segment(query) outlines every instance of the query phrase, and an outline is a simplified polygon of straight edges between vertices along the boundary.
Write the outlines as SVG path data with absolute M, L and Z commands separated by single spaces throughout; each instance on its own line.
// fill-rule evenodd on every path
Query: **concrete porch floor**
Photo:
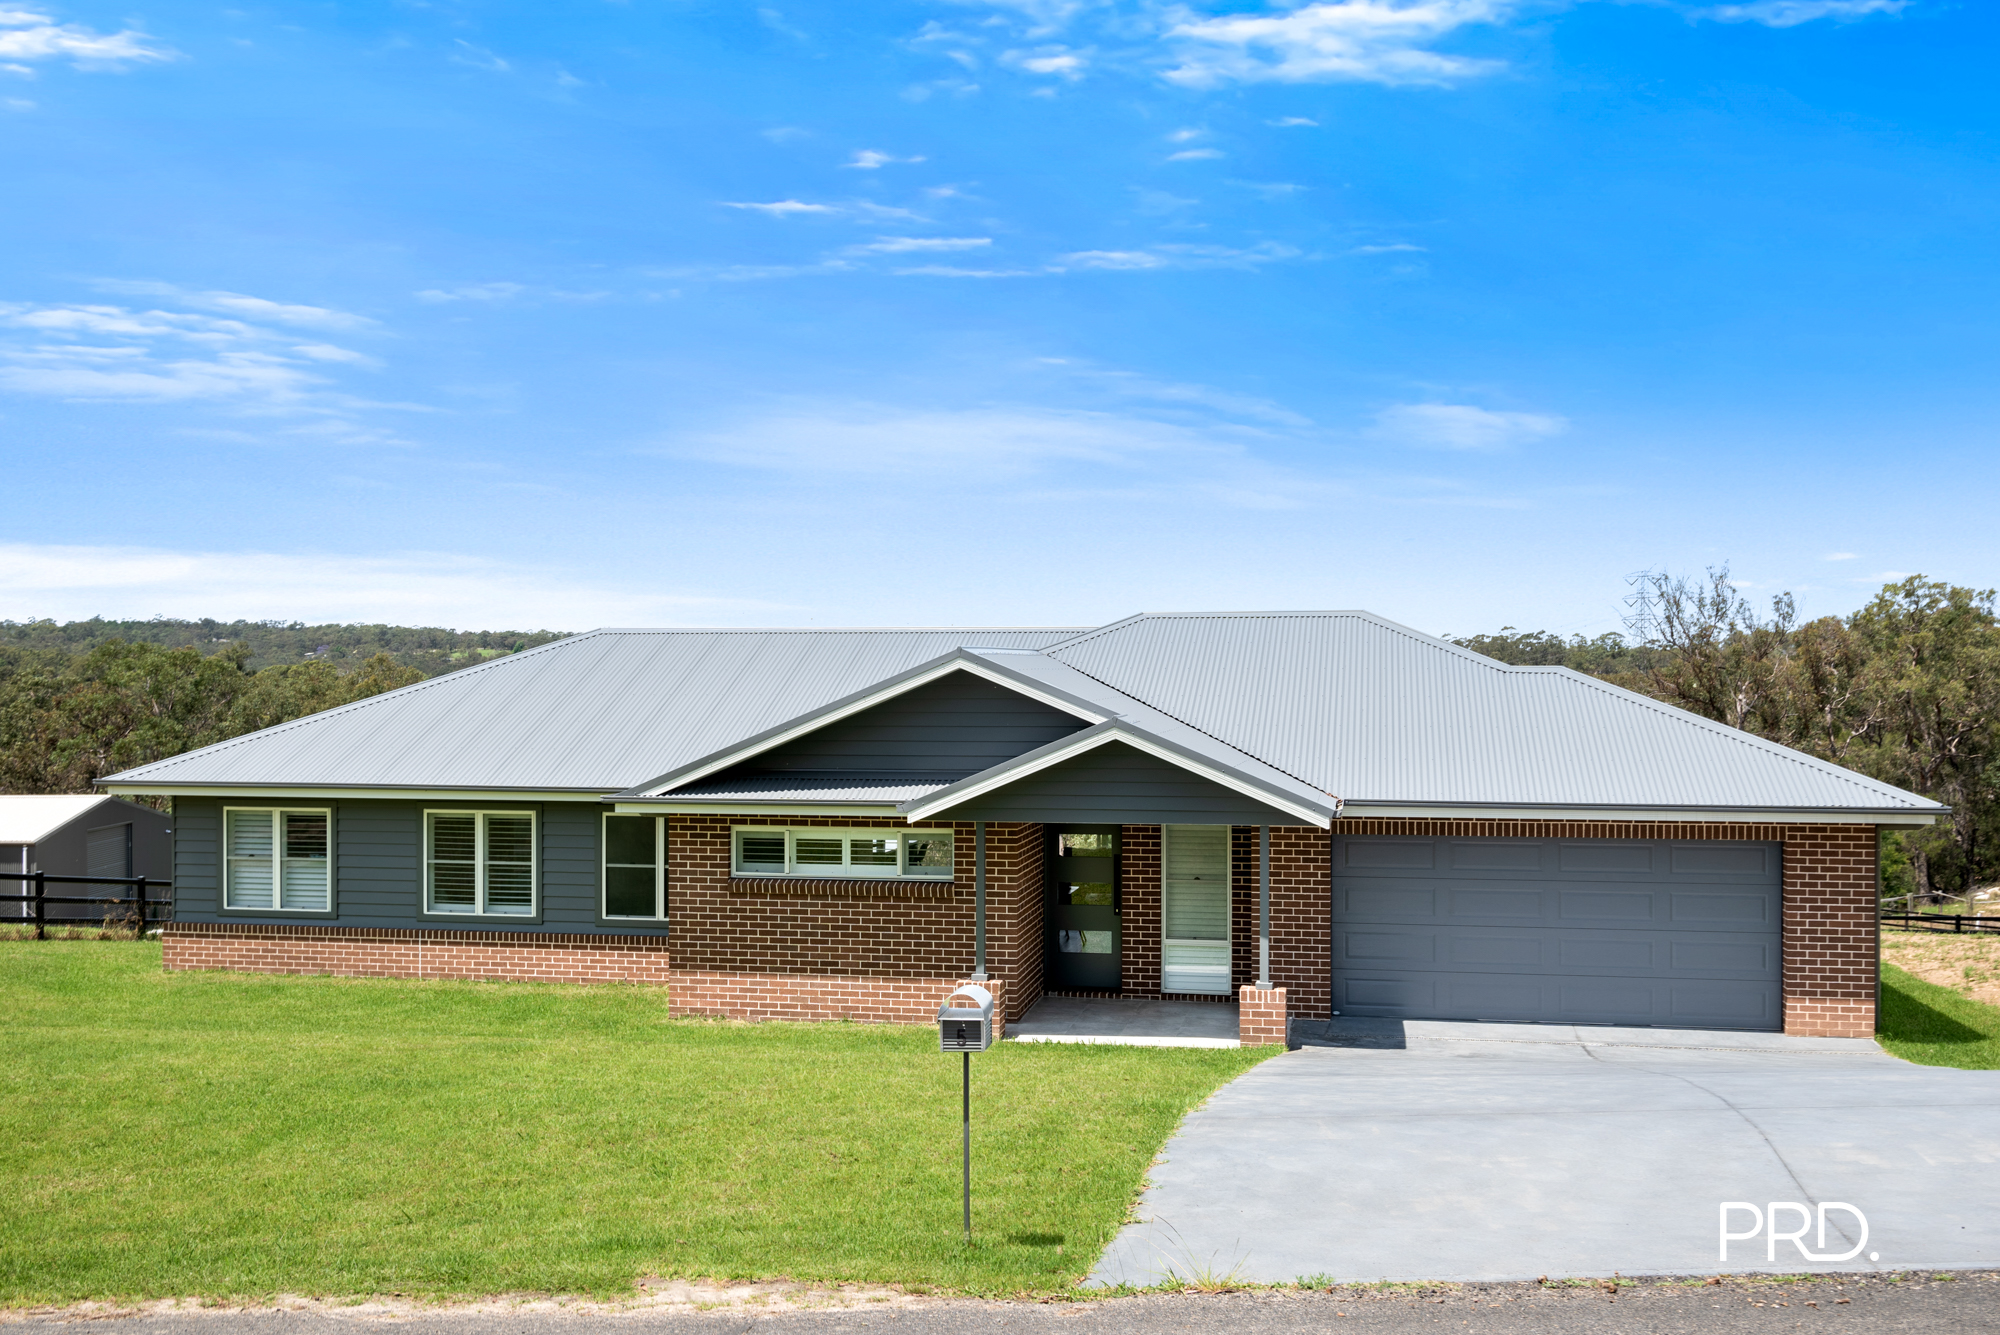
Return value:
M 1023 1019 L 1007 1026 L 1004 1037 L 1008 1041 L 1130 1045 L 1137 1046 L 1234 1048 L 1239 1046 L 1238 1006 L 1233 1002 L 1208 1003 L 1117 998 L 1085 998 L 1044 996 L 1031 1008 Z

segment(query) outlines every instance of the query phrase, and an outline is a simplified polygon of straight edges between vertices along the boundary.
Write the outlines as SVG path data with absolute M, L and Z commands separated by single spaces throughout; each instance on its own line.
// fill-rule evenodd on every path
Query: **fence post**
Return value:
M 39 870 L 33 874 L 34 886 L 34 904 L 36 940 L 45 940 L 45 905 L 43 897 L 45 893 L 45 873 Z
M 136 920 L 135 941 L 143 941 L 146 929 L 146 876 L 140 875 L 134 883 L 136 901 L 135 908 Z

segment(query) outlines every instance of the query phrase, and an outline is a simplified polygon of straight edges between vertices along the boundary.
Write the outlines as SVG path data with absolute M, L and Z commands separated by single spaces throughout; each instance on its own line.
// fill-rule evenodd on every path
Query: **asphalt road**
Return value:
M 1593 1335 L 1660 1335 L 1811 1331 L 1922 1332 L 1926 1335 L 2000 1331 L 2000 1274 L 1890 1281 L 1846 1276 L 1809 1282 L 1640 1283 L 1609 1290 L 1596 1283 L 1568 1286 L 1497 1284 L 1386 1292 L 1257 1292 L 1215 1295 L 1161 1295 L 1071 1303 L 936 1302 L 912 1306 L 783 1312 L 627 1313 L 608 1314 L 427 1312 L 412 1315 L 359 1317 L 330 1312 L 262 1312 L 83 1318 L 0 1316 L 20 1334 L 108 1320 L 119 1335 L 368 1335 L 368 1328 L 392 1325 L 408 1335 L 839 1335 L 851 1331 L 889 1335 L 1155 1335 L 1167 1332 L 1220 1332 L 1226 1335 L 1295 1335 L 1300 1332 L 1460 1332 L 1464 1335 L 1589 1332 Z

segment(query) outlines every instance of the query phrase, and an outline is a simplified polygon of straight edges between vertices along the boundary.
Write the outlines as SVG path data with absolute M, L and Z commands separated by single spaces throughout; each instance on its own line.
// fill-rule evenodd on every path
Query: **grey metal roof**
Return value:
M 1339 794 L 1350 805 L 1436 804 L 1931 811 L 1942 809 L 1919 796 L 1564 668 L 1511 667 L 1363 611 L 1142 615 L 1079 636 L 1043 652 L 1325 791 Z
M 1029 649 L 1075 636 L 1076 628 L 856 630 L 596 630 L 112 776 L 120 787 L 139 781 L 171 785 L 256 785 L 615 791 L 931 659 L 968 641 Z
M 156 785 L 496 789 L 617 793 L 659 775 L 715 773 L 703 763 L 950 657 L 962 657 L 1127 726 L 1171 750 L 1318 809 L 1337 793 L 1357 815 L 1370 806 L 1606 808 L 1928 814 L 1944 810 L 1929 800 L 1562 668 L 1513 668 L 1362 611 L 1141 615 L 1097 629 L 735 630 L 605 630 L 592 632 L 111 777 L 124 792 Z M 928 775 L 827 776 L 814 801 L 909 803 L 930 793 Z M 718 780 L 717 796 L 753 796 L 740 780 Z M 786 800 L 756 781 L 757 801 Z
M 732 802 L 758 805 L 779 803 L 896 804 L 921 797 L 945 787 L 953 780 L 940 776 L 828 771 L 813 773 L 779 773 L 743 776 L 713 783 L 700 783 L 674 790 L 664 796 L 673 803 L 698 803 L 722 809 Z

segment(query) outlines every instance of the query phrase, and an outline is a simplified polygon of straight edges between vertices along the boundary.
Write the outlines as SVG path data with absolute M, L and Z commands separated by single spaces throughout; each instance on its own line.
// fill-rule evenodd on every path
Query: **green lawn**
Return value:
M 1895 965 L 1882 965 L 1882 1005 L 1877 1037 L 1884 1049 L 1914 1063 L 1970 1069 L 2000 1069 L 2000 1008 L 1965 998 L 1948 989 L 1919 980 Z
M 939 1055 L 930 1029 L 860 1025 L 749 1025 L 670 1020 L 659 990 L 163 973 L 155 943 L 0 942 L 0 1094 L 6 1150 L 0 1154 L 0 1297 L 15 1303 L 149 1295 L 619 1293 L 644 1274 L 896 1282 L 991 1294 L 1059 1288 L 1086 1272 L 1125 1214 L 1152 1159 L 1187 1109 L 1270 1052 L 1011 1044 L 974 1058 L 974 1244 L 959 1240 L 959 1059 Z

